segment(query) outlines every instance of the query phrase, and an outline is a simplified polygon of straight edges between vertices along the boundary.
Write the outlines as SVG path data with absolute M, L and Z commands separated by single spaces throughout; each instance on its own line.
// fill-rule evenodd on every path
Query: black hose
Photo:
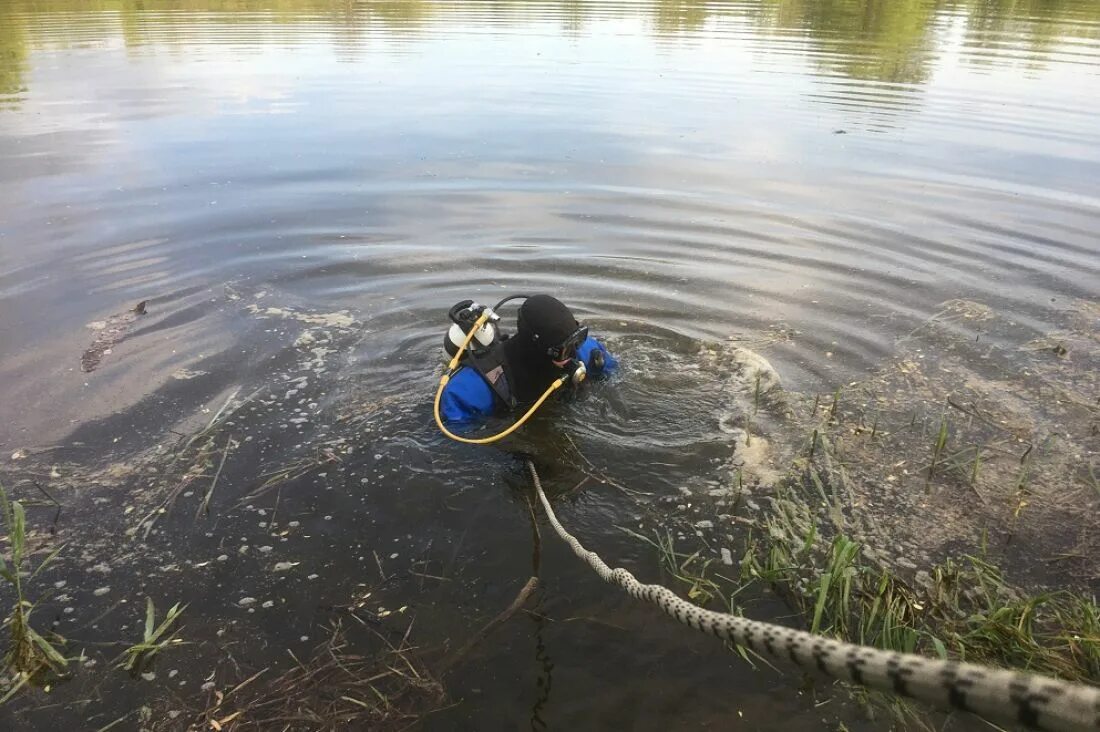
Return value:
M 504 304 L 514 300 L 515 299 L 527 299 L 531 295 L 509 295 L 493 307 L 494 312 L 504 306 Z

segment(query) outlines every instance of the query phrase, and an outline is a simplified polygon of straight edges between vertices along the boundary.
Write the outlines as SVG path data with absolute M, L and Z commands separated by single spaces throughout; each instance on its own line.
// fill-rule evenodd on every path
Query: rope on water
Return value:
M 834 678 L 923 701 L 1037 729 L 1055 731 L 1100 730 L 1100 689 L 1039 675 L 1003 670 L 967 663 L 938 660 L 847 643 L 772 624 L 704 609 L 685 601 L 663 586 L 640 583 L 626 568 L 611 569 L 596 553 L 585 549 L 560 523 L 544 492 L 533 462 L 526 460 L 530 475 L 550 524 L 563 541 L 605 581 L 618 585 L 636 599 L 648 601 L 683 624 L 761 653 Z

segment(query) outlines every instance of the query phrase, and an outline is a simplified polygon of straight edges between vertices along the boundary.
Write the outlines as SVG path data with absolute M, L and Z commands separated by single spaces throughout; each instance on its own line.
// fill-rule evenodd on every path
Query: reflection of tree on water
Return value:
M 7 103 L 7 98 L 19 94 L 23 88 L 23 75 L 27 58 L 27 38 L 19 14 L 5 2 L 0 2 L 0 107 Z
M 155 12 L 156 39 L 173 39 L 172 29 L 194 25 L 193 13 L 203 13 L 208 22 L 245 25 L 264 23 L 305 26 L 324 18 L 341 25 L 348 22 L 384 25 L 387 31 L 409 33 L 430 24 L 441 24 L 491 12 L 495 19 L 519 21 L 549 16 L 560 18 L 566 31 L 581 32 L 591 17 L 642 15 L 650 21 L 649 26 L 657 36 L 697 34 L 711 18 L 750 18 L 767 28 L 805 31 L 808 38 L 826 45 L 837 71 L 859 78 L 915 83 L 925 79 L 937 23 L 959 14 L 964 15 L 969 41 L 979 48 L 1009 42 L 1026 45 L 1035 55 L 1049 54 L 1055 40 L 1066 35 L 1097 38 L 1100 4 L 1085 0 L 760 0 L 750 5 L 709 0 L 661 0 L 636 6 L 562 0 L 535 13 L 523 0 L 499 0 L 488 6 L 478 3 L 435 4 L 425 0 L 376 0 L 366 3 L 345 0 L 55 0 L 44 8 L 31 0 L 4 0 L 0 5 L 0 47 L 5 54 L 2 74 L 19 68 L 20 49 L 27 43 L 20 19 L 53 13 L 116 14 L 127 45 L 149 43 L 150 20 L 143 15 Z
M 655 33 L 659 36 L 671 36 L 697 32 L 701 30 L 712 13 L 717 14 L 711 3 L 694 0 L 659 0 L 651 7 L 652 26 Z M 725 10 L 717 12 L 729 12 Z
M 1013 46 L 1026 48 L 1029 61 L 1040 66 L 1049 59 L 1058 40 L 1067 37 L 1100 38 L 1100 3 L 1081 0 L 763 0 L 747 12 L 770 29 L 804 29 L 825 53 L 820 63 L 829 70 L 859 79 L 905 83 L 923 82 L 940 43 L 936 32 L 954 17 L 962 17 L 966 30 L 965 44 L 970 48 L 1001 48 Z
M 564 0 L 561 4 L 561 10 L 562 28 L 566 35 L 573 37 L 579 36 L 583 32 L 585 23 L 587 6 L 584 0 Z
M 594 18 L 640 17 L 656 38 L 697 38 L 710 21 L 747 22 L 776 37 L 774 44 L 805 56 L 827 73 L 861 80 L 922 85 L 951 29 L 961 24 L 966 51 L 962 61 L 973 66 L 1003 64 L 1010 54 L 1031 68 L 1041 68 L 1062 49 L 1065 38 L 1100 40 L 1100 4 L 1091 0 L 758 0 L 750 5 L 712 0 L 661 0 L 639 5 L 561 0 L 551 5 L 532 6 L 520 0 L 499 0 L 491 4 L 461 2 L 438 4 L 423 0 L 375 0 L 365 3 L 352 0 L 54 0 L 45 6 L 32 0 L 0 0 L 0 104 L 24 91 L 29 50 L 47 44 L 54 47 L 100 40 L 107 34 L 119 33 L 128 49 L 157 44 L 182 53 L 190 40 L 240 45 L 241 49 L 256 48 L 275 34 L 280 42 L 294 42 L 298 33 L 306 40 L 320 31 L 328 33 L 341 61 L 359 59 L 373 30 L 412 40 L 427 28 L 467 22 L 524 23 L 557 19 L 568 36 L 582 36 Z M 208 32 L 214 25 L 239 27 L 239 33 Z M 49 20 L 60 13 L 72 14 L 62 25 Z M 893 98 L 888 106 L 896 107 L 901 98 Z
M 1057 43 L 1066 38 L 1100 40 L 1100 3 L 1077 0 L 964 0 L 950 7 L 966 12 L 966 45 L 970 50 L 997 51 L 1008 45 L 1019 47 L 1028 68 L 1041 69 L 1046 61 L 1057 52 Z M 995 58 L 988 54 L 971 52 L 965 57 L 966 62 L 975 66 L 992 66 Z
M 786 29 L 795 28 L 806 30 L 821 46 L 819 54 L 815 54 L 819 64 L 831 71 L 838 72 L 852 78 L 905 83 L 919 83 L 926 80 L 934 46 L 933 22 L 936 15 L 936 6 L 924 0 L 763 0 L 757 11 L 759 20 L 770 27 Z
M 762 0 L 750 6 L 705 0 L 659 0 L 649 7 L 655 33 L 661 37 L 699 32 L 711 17 L 748 17 L 770 31 L 803 31 L 818 47 L 813 55 L 824 69 L 858 79 L 900 83 L 924 83 L 939 44 L 936 31 L 958 15 L 964 19 L 968 48 L 999 49 L 1008 46 L 1023 47 L 1030 65 L 1042 66 L 1055 51 L 1058 40 L 1069 37 L 1100 39 L 1100 3 L 1081 0 Z M 991 57 L 978 55 L 972 57 L 972 63 L 992 63 Z

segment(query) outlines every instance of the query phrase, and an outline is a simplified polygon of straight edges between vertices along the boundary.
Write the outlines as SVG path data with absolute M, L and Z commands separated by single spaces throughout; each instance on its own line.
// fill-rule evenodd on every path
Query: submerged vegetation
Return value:
M 736 612 L 771 592 L 797 611 L 801 624 L 810 631 L 884 649 L 953 658 L 1049 674 L 1079 682 L 1100 683 L 1100 610 L 1094 593 L 1100 572 L 1098 497 L 1094 469 L 1098 406 L 1093 400 L 1100 344 L 1092 329 L 1097 307 L 1084 301 L 1066 313 L 1065 331 L 1023 343 L 1011 327 L 1001 327 L 987 307 L 953 300 L 919 329 L 920 336 L 896 361 L 867 380 L 846 385 L 823 399 L 769 391 L 768 408 L 782 418 L 771 422 L 797 428 L 790 453 L 770 457 L 789 466 L 778 480 L 742 485 L 743 472 L 762 469 L 750 462 L 734 468 L 733 487 L 715 503 L 716 520 L 690 521 L 698 542 L 682 526 L 677 540 L 667 525 L 646 535 L 630 531 L 658 549 L 663 568 L 691 600 Z M 746 429 L 755 429 L 760 395 L 743 395 Z M 925 725 L 913 707 L 889 701 L 912 725 Z M 1000 345 L 987 345 L 973 333 L 980 322 L 983 332 L 994 331 Z M 998 378 L 984 378 L 971 369 L 979 358 Z
M 400 639 L 393 641 L 376 631 L 367 630 L 380 649 L 374 654 L 359 653 L 342 624 L 336 623 L 331 627 L 329 636 L 308 659 L 301 660 L 291 654 L 293 664 L 283 673 L 269 677 L 269 667 L 254 673 L 224 692 L 213 693 L 204 708 L 191 711 L 187 721 L 203 728 L 237 732 L 278 728 L 325 730 L 356 728 L 378 730 L 405 729 L 427 714 L 443 706 L 446 698 L 441 684 L 424 664 L 416 648 L 409 643 L 410 625 Z

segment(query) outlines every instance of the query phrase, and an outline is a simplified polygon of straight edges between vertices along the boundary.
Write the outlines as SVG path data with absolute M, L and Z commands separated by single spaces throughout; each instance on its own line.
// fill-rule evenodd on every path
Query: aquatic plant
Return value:
M 51 672 L 61 672 L 67 667 L 68 659 L 48 640 L 32 627 L 31 618 L 35 605 L 26 596 L 24 582 L 24 566 L 28 560 L 26 524 L 24 508 L 19 501 L 10 501 L 4 488 L 0 484 L 0 509 L 7 532 L 10 554 L 8 558 L 0 557 L 0 575 L 14 590 L 15 604 L 2 624 L 8 628 L 9 646 L 5 656 L 5 669 L 12 675 L 12 679 L 0 698 L 0 703 L 6 702 L 27 683 Z M 32 580 L 53 561 L 65 546 L 61 545 L 51 553 L 27 576 L 27 581 Z
M 704 605 L 717 598 L 725 596 L 724 589 L 710 576 L 708 571 L 713 559 L 703 559 L 699 550 L 687 555 L 683 555 L 677 552 L 671 531 L 655 532 L 654 539 L 623 527 L 619 527 L 621 531 L 649 544 L 657 549 L 662 568 L 676 580 L 687 586 L 686 596 L 693 601 Z
M 168 631 L 176 622 L 187 606 L 182 607 L 177 603 L 170 608 L 159 625 L 156 624 L 156 616 L 154 604 L 151 598 L 147 597 L 146 615 L 142 641 L 127 648 L 120 657 L 120 666 L 132 673 L 137 673 L 149 665 L 157 654 L 169 646 L 184 642 L 175 637 L 178 629 L 167 635 Z
M 932 455 L 925 483 L 926 490 L 934 476 L 938 462 L 946 446 L 948 435 L 948 421 L 945 414 L 941 419 L 940 426 L 933 444 Z

